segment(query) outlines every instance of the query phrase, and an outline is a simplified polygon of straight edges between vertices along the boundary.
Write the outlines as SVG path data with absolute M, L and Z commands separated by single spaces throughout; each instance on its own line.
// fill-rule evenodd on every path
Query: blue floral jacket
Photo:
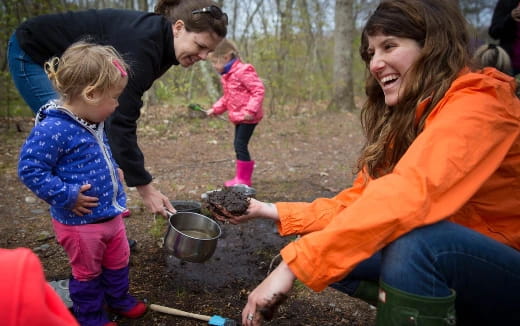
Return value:
M 90 124 L 80 119 L 53 101 L 41 108 L 37 116 L 36 124 L 21 149 L 18 168 L 18 174 L 23 183 L 40 198 L 49 203 L 52 217 L 61 223 L 69 225 L 87 224 L 118 215 L 123 211 L 126 204 L 126 195 L 117 171 L 118 166 L 113 157 L 104 130 L 104 123 Z M 91 188 L 82 194 L 99 198 L 98 206 L 92 208 L 92 213 L 82 216 L 75 215 L 71 210 L 75 203 L 79 194 L 80 187 L 85 184 L 91 184 Z

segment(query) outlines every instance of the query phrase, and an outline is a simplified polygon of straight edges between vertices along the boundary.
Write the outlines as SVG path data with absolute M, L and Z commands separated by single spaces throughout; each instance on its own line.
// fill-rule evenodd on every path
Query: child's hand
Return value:
M 254 119 L 254 115 L 247 113 L 244 115 L 244 120 L 249 121 Z
M 214 111 L 213 109 L 210 109 L 206 110 L 207 117 L 208 116 L 212 116 L 214 115 Z
M 93 212 L 89 209 L 98 206 L 98 198 L 84 195 L 83 193 L 91 188 L 91 184 L 86 184 L 81 186 L 79 195 L 73 208 L 72 209 L 73 213 L 79 216 L 83 216 L 85 214 L 89 214 Z

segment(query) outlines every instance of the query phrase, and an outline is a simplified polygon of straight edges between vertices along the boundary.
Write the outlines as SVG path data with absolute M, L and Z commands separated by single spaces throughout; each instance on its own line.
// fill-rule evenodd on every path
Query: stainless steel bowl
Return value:
M 199 263 L 206 261 L 212 256 L 216 248 L 218 239 L 221 235 L 221 229 L 217 222 L 210 218 L 201 214 L 190 212 L 179 212 L 169 216 L 169 227 L 164 240 L 164 247 L 176 257 L 185 261 Z
M 244 184 L 239 184 L 235 185 L 230 187 L 230 188 L 235 191 L 243 194 L 248 197 L 252 197 L 255 198 L 256 196 L 256 190 L 253 188 Z

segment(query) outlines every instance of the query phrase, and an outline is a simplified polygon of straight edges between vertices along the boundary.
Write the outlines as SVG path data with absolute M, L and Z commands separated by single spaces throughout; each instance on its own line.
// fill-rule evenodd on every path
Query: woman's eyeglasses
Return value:
M 227 26 L 228 22 L 228 18 L 227 14 L 222 11 L 218 6 L 212 5 L 211 6 L 200 9 L 194 10 L 193 9 L 192 14 L 197 14 L 208 13 L 214 18 L 219 20 L 222 19 Z

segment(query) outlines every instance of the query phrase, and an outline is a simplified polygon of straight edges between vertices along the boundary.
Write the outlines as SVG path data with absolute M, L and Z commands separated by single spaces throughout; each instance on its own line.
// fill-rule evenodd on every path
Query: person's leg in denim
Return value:
M 407 293 L 428 297 L 448 297 L 452 288 L 456 294 L 457 325 L 493 325 L 520 324 L 520 252 L 470 229 L 444 220 L 433 225 L 416 229 L 396 240 L 381 251 L 380 268 L 380 281 Z M 343 280 L 332 287 L 352 295 L 360 279 L 372 280 L 377 273 L 378 253 L 366 262 L 361 264 Z M 362 276 L 366 272 L 366 279 Z
M 332 284 L 330 286 L 353 297 L 358 298 L 374 306 L 377 305 L 377 299 L 382 256 L 380 251 L 378 252 L 370 258 L 358 264 L 356 267 L 347 277 L 340 281 Z
M 20 47 L 14 33 L 8 43 L 8 61 L 10 73 L 14 83 L 19 92 L 25 101 L 35 114 L 42 106 L 50 100 L 60 98 L 54 89 L 42 66 L 33 61 Z

